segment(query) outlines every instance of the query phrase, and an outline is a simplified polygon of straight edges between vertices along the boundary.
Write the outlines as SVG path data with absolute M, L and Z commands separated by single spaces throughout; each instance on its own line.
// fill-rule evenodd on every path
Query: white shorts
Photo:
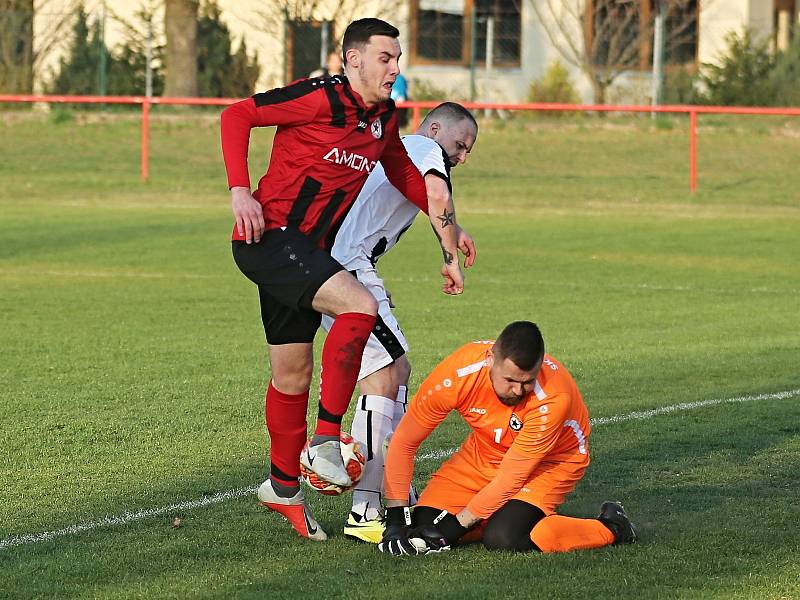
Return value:
M 364 269 L 354 272 L 357 278 L 378 301 L 378 315 L 375 326 L 368 340 L 363 354 L 360 371 L 358 377 L 359 381 L 392 363 L 408 351 L 408 343 L 390 307 L 389 298 L 382 280 L 374 269 Z M 322 325 L 326 331 L 330 331 L 334 319 L 327 315 L 322 315 Z

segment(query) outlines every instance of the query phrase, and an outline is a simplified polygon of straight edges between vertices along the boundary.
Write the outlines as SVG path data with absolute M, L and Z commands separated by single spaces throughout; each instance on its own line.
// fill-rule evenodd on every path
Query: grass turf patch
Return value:
M 264 477 L 263 392 L 268 372 L 255 290 L 233 266 L 228 242 L 231 220 L 214 119 L 153 120 L 151 182 L 139 182 L 136 118 L 51 123 L 33 116 L 1 123 L 0 255 L 0 384 L 3 390 L 0 406 L 0 540 L 253 486 Z M 800 146 L 796 137 L 714 121 L 701 130 L 701 192 L 693 197 L 686 190 L 685 131 L 579 121 L 574 124 L 485 123 L 470 161 L 453 171 L 459 221 L 475 236 L 479 254 L 463 296 L 448 299 L 438 291 L 438 251 L 427 226 L 417 225 L 380 265 L 411 348 L 412 390 L 442 357 L 466 341 L 494 336 L 510 320 L 526 318 L 541 324 L 548 349 L 574 373 L 594 418 L 674 404 L 798 389 L 799 220 L 796 171 L 784 160 Z M 798 568 L 790 547 L 800 457 L 797 397 L 736 405 L 725 404 L 638 421 L 597 426 L 590 439 L 594 463 L 563 512 L 592 517 L 603 499 L 622 499 L 642 531 L 639 546 L 553 556 L 491 554 L 475 546 L 422 561 L 394 561 L 338 535 L 324 545 L 304 542 L 279 518 L 256 507 L 252 495 L 185 512 L 181 529 L 170 528 L 173 513 L 0 551 L 0 595 L 79 597 L 331 596 L 336 597 L 531 597 L 613 597 L 782 598 L 800 595 Z M 311 498 L 323 527 L 339 534 L 350 498 Z M 449 419 L 425 444 L 422 453 L 452 449 L 466 433 L 459 419 Z M 251 166 L 254 181 L 262 173 L 271 133 L 256 132 Z M 749 145 L 765 167 L 735 162 L 741 142 Z M 430 459 L 417 465 L 420 485 L 438 463 Z

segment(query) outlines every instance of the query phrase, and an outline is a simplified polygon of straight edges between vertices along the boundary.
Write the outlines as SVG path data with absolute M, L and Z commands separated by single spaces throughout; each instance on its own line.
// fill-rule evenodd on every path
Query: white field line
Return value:
M 769 400 L 781 400 L 795 397 L 800 395 L 800 389 L 796 389 L 780 392 L 763 394 L 752 396 L 745 396 L 723 399 L 717 399 L 678 404 L 661 407 L 646 411 L 638 411 L 621 415 L 591 419 L 590 423 L 593 426 L 609 424 L 614 424 L 626 421 L 648 419 L 663 414 L 679 411 L 689 410 L 722 404 L 738 403 Z
M 583 283 L 567 281 L 548 281 L 526 280 L 526 283 L 533 285 L 565 288 L 579 290 L 589 287 L 616 290 L 640 290 L 654 292 L 679 292 L 702 293 L 732 295 L 755 294 L 783 294 L 796 295 L 800 290 L 795 288 L 771 288 L 763 286 L 748 288 L 741 287 L 731 288 L 711 288 L 683 285 L 667 286 L 645 283 L 626 283 L 614 284 L 602 283 L 598 284 L 592 283 Z M 390 284 L 394 282 L 433 284 L 437 282 L 434 278 L 423 276 L 413 276 L 409 277 L 388 277 L 383 280 Z M 481 283 L 496 285 L 504 285 L 508 283 L 508 279 L 481 277 Z
M 126 512 L 113 517 L 105 517 L 97 521 L 69 526 L 63 529 L 35 534 L 29 534 L 10 538 L 0 541 L 0 550 L 33 543 L 49 541 L 62 536 L 75 534 L 101 527 L 108 527 L 122 525 L 148 518 L 181 512 L 195 509 L 251 494 L 257 490 L 257 486 L 248 487 L 219 493 L 196 500 L 182 502 L 154 509 L 147 509 L 135 512 Z
M 243 488 L 222 492 L 196 500 L 186 501 L 158 508 L 141 510 L 136 512 L 126 512 L 116 516 L 102 518 L 97 521 L 74 525 L 58 530 L 10 537 L 0 541 L 0 551 L 18 546 L 50 541 L 63 536 L 76 534 L 102 527 L 110 527 L 123 525 L 148 518 L 189 511 L 256 493 L 257 486 Z M 770 400 L 781 400 L 800 396 L 800 388 L 781 392 L 676 404 L 645 411 L 637 411 L 625 414 L 591 419 L 592 426 L 622 423 L 627 421 L 648 419 L 664 414 L 724 404 L 751 402 Z M 444 458 L 452 454 L 457 449 L 451 448 L 421 454 L 417 458 L 418 462 Z
M 800 396 L 800 388 L 781 392 L 763 394 L 752 396 L 745 396 L 722 399 L 716 399 L 664 406 L 646 411 L 637 411 L 620 415 L 590 419 L 590 423 L 592 427 L 609 424 L 615 424 L 633 420 L 643 420 L 664 414 L 675 412 L 695 409 L 722 404 L 737 403 L 770 400 L 780 400 Z M 448 448 L 429 452 L 418 456 L 416 460 L 421 461 L 444 458 L 454 453 L 457 448 Z
M 198 273 L 181 273 L 86 270 L 41 270 L 18 267 L 19 268 L 0 268 L 0 276 L 24 278 L 39 277 L 44 274 L 49 277 L 72 278 L 135 279 L 166 279 L 177 280 L 184 279 L 225 280 L 229 278 L 225 275 Z M 796 295 L 800 290 L 792 288 L 771 288 L 763 286 L 748 288 L 708 288 L 692 286 L 667 286 L 644 283 L 638 284 L 592 284 L 592 289 L 640 290 L 654 292 L 678 292 L 732 295 L 755 294 Z M 386 278 L 387 281 L 436 284 L 437 280 L 427 277 L 414 277 L 400 278 Z M 583 289 L 589 285 L 573 282 L 556 282 L 548 281 L 546 285 L 550 287 L 559 287 L 571 289 Z M 487 284 L 505 284 L 506 280 L 486 278 L 480 280 Z M 541 286 L 545 285 L 544 281 L 529 280 L 529 283 Z
M 222 279 L 221 277 L 210 274 L 146 272 L 114 271 L 72 270 L 67 271 L 63 270 L 47 270 L 45 271 L 34 269 L 38 276 L 45 275 L 49 277 L 72 278 L 94 278 L 117 279 L 211 279 Z M 14 269 L 8 269 L 0 268 L 0 275 L 7 276 L 15 276 L 28 278 L 32 276 L 32 271 L 20 268 Z

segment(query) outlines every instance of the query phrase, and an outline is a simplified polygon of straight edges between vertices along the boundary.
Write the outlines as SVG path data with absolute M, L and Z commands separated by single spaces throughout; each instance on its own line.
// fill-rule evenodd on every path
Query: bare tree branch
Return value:
M 262 21 L 255 27 L 273 35 L 281 35 L 283 30 L 284 18 L 293 21 L 307 22 L 314 21 L 326 21 L 335 23 L 337 27 L 344 28 L 358 13 L 366 8 L 372 8 L 371 15 L 380 18 L 387 18 L 397 11 L 397 3 L 390 0 L 382 0 L 378 6 L 370 0 L 341 0 L 337 2 L 330 2 L 318 0 L 275 0 L 267 3 L 267 7 L 255 11 Z
M 547 37 L 565 61 L 580 69 L 590 81 L 594 89 L 596 102 L 604 101 L 606 89 L 622 74 L 649 64 L 655 14 L 650 8 L 650 0 L 528 0 Z M 661 0 L 668 23 L 665 47 L 668 54 L 690 43 L 696 43 L 698 12 L 715 0 Z

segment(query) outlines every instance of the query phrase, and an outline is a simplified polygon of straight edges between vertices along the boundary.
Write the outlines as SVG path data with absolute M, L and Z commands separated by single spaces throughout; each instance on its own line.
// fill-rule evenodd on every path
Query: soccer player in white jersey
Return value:
M 419 210 L 390 183 L 379 164 L 370 175 L 336 236 L 331 254 L 369 290 L 378 302 L 378 317 L 363 354 L 359 376 L 359 395 L 351 433 L 362 445 L 367 459 L 365 471 L 353 494 L 353 505 L 344 530 L 346 536 L 374 543 L 380 542 L 384 528 L 381 492 L 383 480 L 383 443 L 394 430 L 405 412 L 407 400 L 407 388 L 411 367 L 406 355 L 408 344 L 391 309 L 393 305 L 376 268 L 377 260 L 393 247 L 413 222 Z M 438 106 L 428 114 L 414 135 L 404 136 L 403 143 L 409 156 L 424 178 L 428 195 L 429 215 L 438 217 L 443 228 L 452 226 L 458 231 L 458 248 L 465 256 L 464 267 L 472 266 L 476 256 L 473 239 L 456 224 L 449 169 L 465 162 L 476 140 L 478 127 L 473 115 L 458 103 L 446 102 Z M 443 269 L 443 292 L 452 293 L 453 282 Z M 444 263 L 458 262 L 458 257 L 443 249 Z M 323 315 L 323 326 L 328 330 L 333 320 Z

